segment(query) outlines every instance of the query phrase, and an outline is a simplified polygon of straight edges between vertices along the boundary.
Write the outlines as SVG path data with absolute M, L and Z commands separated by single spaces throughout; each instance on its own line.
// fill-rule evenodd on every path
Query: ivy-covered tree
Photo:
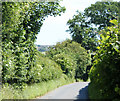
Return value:
M 32 77 L 31 68 L 34 68 L 35 66 L 36 56 L 35 58 L 36 53 L 36 49 L 34 44 L 36 37 L 36 36 L 40 30 L 41 26 L 42 26 L 43 22 L 48 15 L 55 16 L 60 14 L 60 13 L 65 11 L 65 8 L 60 6 L 59 3 L 60 2 L 36 2 L 38 3 L 32 2 L 2 2 L 2 60 L 3 64 L 2 73 L 2 81 L 3 83 L 18 84 L 22 87 L 23 83 L 29 83 Z

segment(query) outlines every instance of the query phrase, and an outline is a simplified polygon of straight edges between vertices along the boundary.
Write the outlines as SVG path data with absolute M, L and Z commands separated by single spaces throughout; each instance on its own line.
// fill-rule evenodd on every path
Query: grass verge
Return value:
M 38 83 L 27 86 L 23 91 L 13 89 L 11 86 L 4 86 L 1 91 L 2 93 L 0 95 L 3 95 L 1 96 L 0 96 L 0 100 L 5 99 L 34 99 L 45 94 L 50 91 L 61 86 L 67 84 L 72 83 L 75 81 L 72 79 L 70 79 L 62 77 L 60 79 L 52 80 L 45 82 Z

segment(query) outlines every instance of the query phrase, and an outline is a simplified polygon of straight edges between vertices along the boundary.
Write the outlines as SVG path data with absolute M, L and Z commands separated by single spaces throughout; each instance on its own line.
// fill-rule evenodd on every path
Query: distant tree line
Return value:
M 53 45 L 36 45 L 38 51 L 42 52 L 49 51 L 50 47 L 53 47 Z

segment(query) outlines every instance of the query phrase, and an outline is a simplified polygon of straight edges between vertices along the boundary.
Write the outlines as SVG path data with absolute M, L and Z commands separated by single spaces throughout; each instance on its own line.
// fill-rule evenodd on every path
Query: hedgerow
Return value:
M 32 68 L 30 73 L 32 74 L 31 79 L 30 77 L 31 83 L 39 83 L 45 81 L 47 81 L 60 78 L 62 74 L 62 71 L 60 67 L 57 63 L 52 60 L 50 60 L 47 56 L 46 58 L 43 54 L 42 55 L 39 51 L 36 56 L 37 59 L 36 62 L 35 68 Z
M 47 56 L 51 59 L 53 60 L 61 66 L 61 68 L 65 74 L 71 76 L 69 77 L 80 78 L 82 79 L 86 76 L 84 76 L 87 72 L 87 65 L 88 67 L 91 63 L 91 57 L 89 53 L 82 47 L 81 46 L 79 43 L 69 40 L 66 40 L 66 41 L 59 43 L 58 43 L 47 52 L 46 51 L 46 56 Z M 86 79 L 87 81 L 87 78 Z
M 118 21 L 116 20 L 111 20 L 110 22 L 114 24 L 114 26 L 108 27 L 104 30 L 101 31 L 100 36 L 101 36 L 100 45 L 98 48 L 97 54 L 95 56 L 93 67 L 91 69 L 90 76 L 92 87 L 91 92 L 96 92 L 95 88 L 97 91 L 98 95 L 102 95 L 98 98 L 103 99 L 117 99 L 115 100 L 119 99 L 120 101 L 120 34 L 118 25 Z M 96 98 L 96 96 L 92 96 L 92 98 Z M 95 90 L 92 90 L 93 89 Z

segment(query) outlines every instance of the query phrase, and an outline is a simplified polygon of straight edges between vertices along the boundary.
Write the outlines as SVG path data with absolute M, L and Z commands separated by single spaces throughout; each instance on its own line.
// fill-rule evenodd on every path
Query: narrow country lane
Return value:
M 54 90 L 39 98 L 37 99 L 70 99 L 74 101 L 78 99 L 87 99 L 87 101 L 88 101 L 88 86 L 89 82 L 75 82 L 77 83 L 68 84 L 70 85 L 65 85 Z

